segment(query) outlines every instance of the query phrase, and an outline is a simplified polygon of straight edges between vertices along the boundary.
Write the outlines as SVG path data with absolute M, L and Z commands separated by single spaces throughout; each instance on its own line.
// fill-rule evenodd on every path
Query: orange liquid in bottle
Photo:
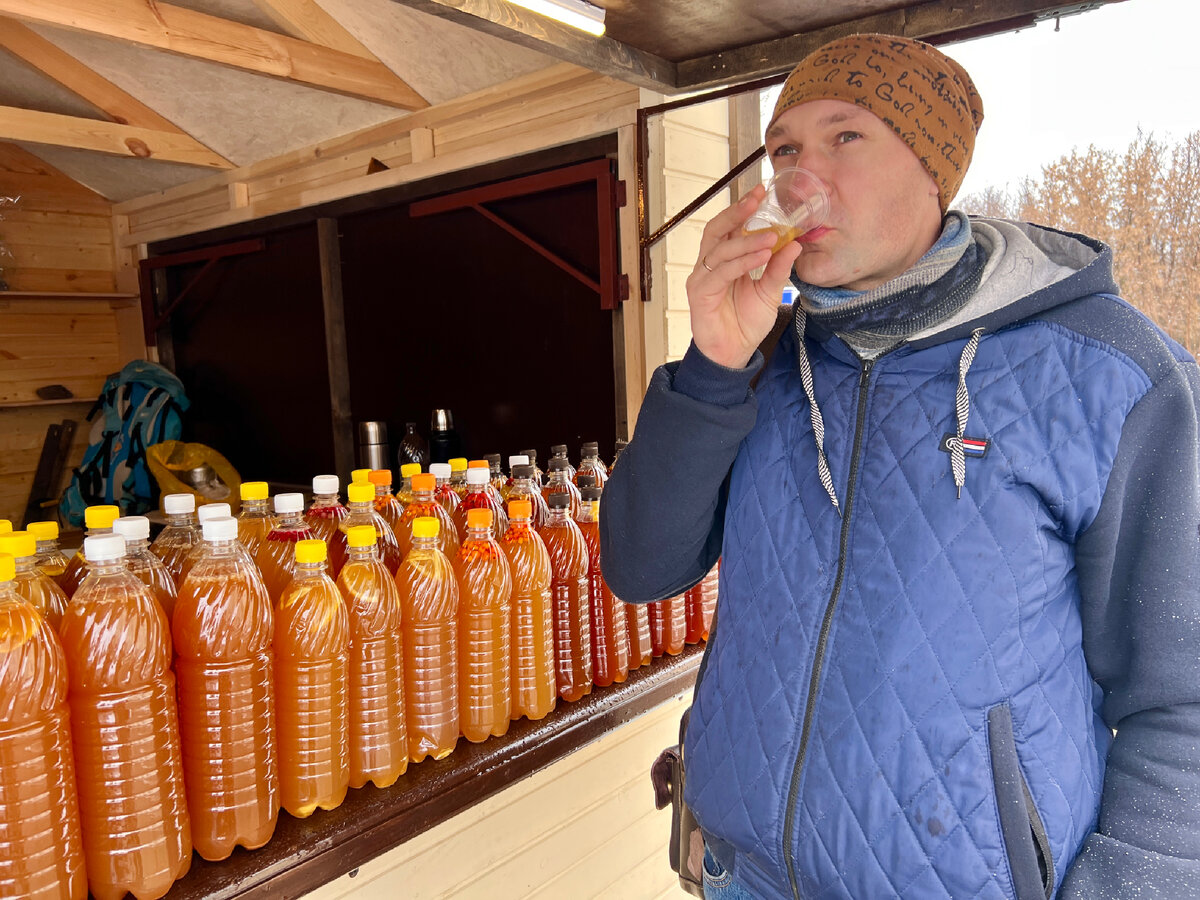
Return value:
M 225 860 L 239 844 L 251 850 L 263 846 L 273 835 L 280 804 L 274 733 L 274 700 L 272 657 L 273 620 L 269 597 L 261 580 L 234 551 L 233 538 L 237 531 L 230 521 L 230 538 L 213 546 L 212 552 L 192 567 L 182 585 L 172 622 L 185 781 L 195 849 L 205 860 Z
M 428 473 L 418 473 L 412 477 L 412 501 L 405 507 L 396 534 L 399 551 L 402 557 L 407 557 L 412 548 L 412 537 L 413 525 L 416 520 L 423 517 L 435 518 L 438 522 L 438 547 L 448 560 L 455 559 L 461 543 L 452 515 L 434 498 L 435 480 L 434 476 Z
M 625 681 L 630 665 L 629 642 L 624 604 L 613 595 L 601 573 L 599 525 L 597 520 L 598 500 L 588 498 L 592 489 L 586 489 L 578 525 L 588 553 L 588 570 L 593 678 L 595 684 L 602 687 Z
M 277 605 L 285 589 L 294 577 L 295 567 L 294 549 L 297 542 L 314 538 L 313 533 L 302 516 L 303 502 L 302 494 L 277 494 L 276 508 L 279 518 L 276 525 L 260 546 L 255 558 L 273 606 Z
M 153 595 L 163 609 L 170 624 L 178 593 L 176 581 L 164 563 L 150 551 L 144 540 L 127 540 L 126 568 L 137 578 L 149 587 Z
M 469 516 L 467 541 L 463 544 L 454 562 L 460 593 L 458 624 L 460 727 L 463 735 L 471 742 L 482 742 L 490 736 L 501 736 L 508 731 L 511 707 L 510 674 L 510 609 L 512 582 L 508 560 L 492 533 L 491 510 L 476 510 Z
M 685 642 L 691 644 L 708 639 L 718 597 L 719 560 L 699 583 L 685 593 L 686 623 Z
M 68 602 L 65 592 L 49 577 L 38 568 L 36 561 L 37 539 L 29 532 L 15 531 L 0 535 L 0 553 L 10 554 L 14 559 L 14 576 L 9 586 L 18 596 L 31 604 L 53 629 L 57 630 Z
M 686 606 L 684 593 L 648 604 L 652 654 L 656 658 L 665 654 L 678 655 L 684 649 L 686 634 Z
M 318 808 L 334 809 L 345 799 L 349 778 L 349 738 L 347 673 L 349 642 L 349 621 L 344 602 L 334 582 L 325 573 L 324 543 L 314 539 L 296 545 L 297 571 L 275 609 L 274 665 L 278 758 L 282 807 L 297 818 L 307 817 Z
M 441 760 L 453 751 L 459 735 L 458 668 L 456 619 L 459 603 L 458 587 L 451 564 L 437 546 L 437 520 L 425 516 L 414 523 L 413 546 L 395 577 L 402 604 L 404 648 L 405 696 L 410 761 L 419 762 L 428 756 Z
M 59 547 L 58 540 L 59 529 L 56 521 L 29 523 L 26 529 L 35 535 L 36 545 L 35 564 L 38 570 L 49 577 L 61 588 L 63 576 L 69 563 L 68 559 Z
M 360 528 L 348 532 L 349 558 L 336 583 L 348 610 L 351 635 L 349 653 L 349 717 L 350 787 L 360 788 L 370 781 L 380 788 L 391 786 L 406 770 L 409 759 L 405 711 L 400 598 L 393 578 L 377 556 L 373 532 Z
M 392 478 L 390 470 L 377 470 L 370 472 L 369 481 L 376 487 L 376 494 L 374 502 L 375 509 L 394 531 L 403 512 L 403 508 L 391 490 Z
M 501 542 L 501 547 L 509 561 L 513 586 L 510 635 L 511 663 L 512 718 L 541 719 L 555 708 L 556 700 L 555 662 L 553 632 L 550 559 L 544 543 L 530 523 L 531 508 L 528 500 L 514 500 L 510 506 L 511 522 Z
M 121 900 L 129 892 L 143 900 L 161 897 L 191 867 L 192 849 L 189 817 L 185 802 L 174 677 L 170 669 L 171 643 L 165 614 L 146 586 L 126 571 L 119 559 L 95 562 L 63 617 L 61 636 L 69 667 L 69 702 L 87 877 L 94 900 Z
M 647 604 L 636 604 L 624 603 L 630 652 L 630 670 L 650 664 L 653 658 L 649 621 L 649 612 Z
M 314 538 L 326 542 L 329 573 L 334 580 L 339 575 L 347 555 L 345 536 L 339 527 L 348 514 L 348 510 L 339 502 L 336 476 L 317 476 L 314 480 L 314 495 L 312 503 L 305 514 L 305 519 L 312 531 Z M 330 484 L 318 487 L 318 479 L 331 479 Z
M 67 665 L 62 647 L 48 622 L 11 588 L 12 563 L 0 562 L 0 799 L 0 895 L 45 900 L 84 900 L 87 890 L 67 705 Z
M 348 514 L 339 524 L 341 539 L 345 543 L 348 529 L 355 526 L 368 525 L 373 528 L 377 538 L 376 549 L 381 561 L 387 569 L 390 575 L 394 576 L 403 559 L 402 553 L 394 530 L 376 510 L 374 503 L 374 486 L 369 484 L 351 485 L 348 489 Z
M 560 493 L 549 497 L 550 517 L 540 532 L 549 554 L 551 565 L 551 589 L 554 631 L 556 685 L 559 696 L 568 701 L 577 700 L 591 691 L 593 680 L 587 550 L 581 533 L 575 522 L 567 516 L 567 495 Z
M 182 571 L 184 563 L 193 547 L 200 539 L 199 528 L 191 521 L 187 521 L 187 517 L 181 515 L 180 522 L 170 524 L 160 532 L 150 546 L 150 550 L 162 561 L 177 585 L 182 581 Z

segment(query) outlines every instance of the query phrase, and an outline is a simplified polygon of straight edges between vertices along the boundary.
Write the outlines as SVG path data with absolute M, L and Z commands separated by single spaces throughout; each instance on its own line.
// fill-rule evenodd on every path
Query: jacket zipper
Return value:
M 866 411 L 868 381 L 875 359 L 864 360 L 859 382 L 859 394 L 850 471 L 840 536 L 838 567 L 833 588 L 826 607 L 815 650 L 799 747 L 791 778 L 783 830 L 784 856 L 793 900 L 801 900 L 795 868 L 792 834 L 799 783 L 815 713 L 816 696 L 820 680 L 828 638 L 844 577 L 847 545 L 859 464 Z

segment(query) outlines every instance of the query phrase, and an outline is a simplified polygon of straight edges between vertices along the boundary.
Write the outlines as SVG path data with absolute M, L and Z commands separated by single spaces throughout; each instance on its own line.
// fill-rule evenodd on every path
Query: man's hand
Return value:
M 777 237 L 771 232 L 743 235 L 742 226 L 758 207 L 765 195 L 765 187 L 758 185 L 737 203 L 718 214 L 705 226 L 700 246 L 700 257 L 686 283 L 693 339 L 697 349 L 714 362 L 730 368 L 742 368 L 748 363 L 760 343 L 771 332 L 789 274 L 802 249 L 798 242 L 792 241 L 773 256 L 770 251 Z M 765 263 L 766 267 L 761 278 L 756 280 L 748 274 Z

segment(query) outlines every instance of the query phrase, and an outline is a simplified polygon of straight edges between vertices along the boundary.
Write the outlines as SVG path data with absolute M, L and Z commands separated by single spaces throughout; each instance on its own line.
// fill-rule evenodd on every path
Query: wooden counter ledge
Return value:
M 442 760 L 412 765 L 394 785 L 382 791 L 372 785 L 349 791 L 345 802 L 334 811 L 319 810 L 307 819 L 296 819 L 281 811 L 273 840 L 256 852 L 237 848 L 229 859 L 211 864 L 195 856 L 189 874 L 174 885 L 167 900 L 190 900 L 247 897 L 295 898 L 317 888 L 559 760 L 614 729 L 693 686 L 705 645 L 688 646 L 680 656 L 655 659 L 651 666 L 634 670 L 624 683 L 596 689 L 576 703 L 559 702 L 556 710 L 540 721 L 515 721 L 505 736 L 474 745 L 461 738 L 453 754 Z M 652 800 L 647 760 L 646 801 Z

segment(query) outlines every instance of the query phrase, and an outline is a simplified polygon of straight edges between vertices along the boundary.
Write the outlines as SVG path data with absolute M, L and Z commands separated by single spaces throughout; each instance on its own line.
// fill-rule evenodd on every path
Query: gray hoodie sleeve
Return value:
M 1196 402 L 1200 395 L 1200 381 L 1194 361 L 1179 361 L 1159 379 L 1128 416 L 1099 514 L 1077 544 L 1085 652 L 1091 673 L 1104 691 L 1103 717 L 1117 735 L 1109 753 L 1098 823 L 1063 882 L 1062 899 L 1200 897 L 1200 458 Z
M 753 426 L 758 408 L 749 384 L 764 362 L 758 352 L 745 369 L 730 369 L 712 362 L 692 345 L 681 361 L 660 367 L 653 375 L 637 419 L 636 431 L 605 486 L 600 517 L 601 561 L 604 576 L 615 595 L 628 602 L 648 602 L 677 594 L 700 580 L 720 556 L 728 474 L 741 442 Z

